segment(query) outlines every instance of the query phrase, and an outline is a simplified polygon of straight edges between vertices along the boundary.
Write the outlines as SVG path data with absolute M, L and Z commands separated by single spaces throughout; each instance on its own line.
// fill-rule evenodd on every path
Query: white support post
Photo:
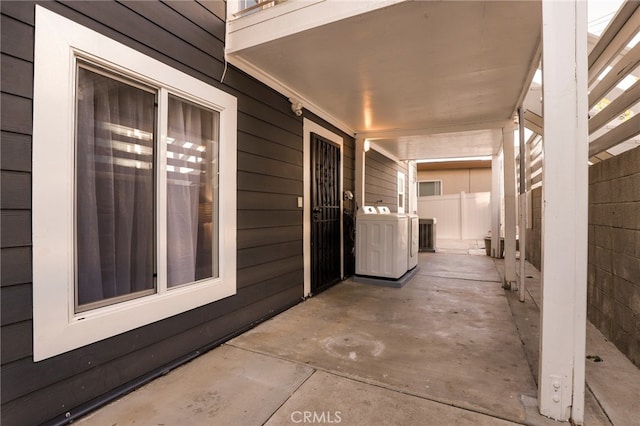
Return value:
M 526 253 L 526 213 L 527 207 L 526 198 L 526 193 L 519 193 L 519 252 L 520 257 L 519 264 L 519 272 L 520 278 L 518 283 L 519 301 L 521 302 L 525 302 L 526 288 L 526 261 L 525 257 Z
M 408 214 L 417 214 L 417 163 L 414 161 L 408 161 L 407 165 L 408 169 L 408 188 L 409 186 L 408 195 Z
M 461 191 L 459 195 L 460 196 L 460 200 L 459 204 L 460 208 L 459 214 L 460 220 L 460 239 L 462 240 L 466 239 L 467 236 L 465 231 L 467 222 L 466 211 L 466 195 L 464 191 Z
M 492 156 L 492 165 L 491 169 L 492 175 L 491 198 L 491 256 L 494 258 L 500 258 L 501 254 L 499 249 L 500 245 L 501 210 L 502 194 L 501 188 L 502 158 L 500 152 Z
M 539 378 L 539 403 L 540 413 L 551 418 L 580 425 L 584 422 L 587 264 L 588 186 L 587 35 L 587 4 L 583 0 L 566 1 L 542 1 L 543 46 L 543 70 L 544 152 L 542 224 L 542 291 Z
M 514 143 L 514 128 L 503 128 L 503 145 L 504 167 L 504 175 L 505 229 L 505 274 L 503 286 L 515 290 L 517 286 L 516 273 L 516 231 L 515 168 Z
M 363 208 L 365 201 L 365 152 L 364 147 L 365 143 L 365 139 L 361 137 L 356 137 L 355 152 L 355 191 L 354 198 L 358 207 Z M 358 213 L 356 210 L 354 214 Z
M 525 302 L 526 276 L 525 268 L 526 266 L 526 228 L 527 200 L 526 194 L 527 184 L 526 178 L 528 165 L 527 157 L 528 153 L 525 146 L 525 139 L 524 112 L 522 106 L 518 109 L 519 127 L 519 184 L 520 188 L 519 195 L 519 230 L 520 274 L 520 278 L 518 286 L 519 294 L 519 302 Z

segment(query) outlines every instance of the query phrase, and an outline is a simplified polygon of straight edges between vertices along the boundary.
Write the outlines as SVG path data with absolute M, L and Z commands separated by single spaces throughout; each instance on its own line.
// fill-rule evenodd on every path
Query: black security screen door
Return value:
M 341 278 L 340 263 L 341 256 L 340 243 L 340 222 L 341 218 L 340 203 L 340 147 L 313 133 L 311 134 L 312 164 L 311 188 L 312 192 L 311 243 L 311 292 L 315 294 L 338 282 Z

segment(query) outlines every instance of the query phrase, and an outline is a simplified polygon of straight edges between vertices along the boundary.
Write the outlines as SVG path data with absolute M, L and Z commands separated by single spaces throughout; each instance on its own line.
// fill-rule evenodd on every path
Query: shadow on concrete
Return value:
M 353 425 L 472 425 L 545 424 L 551 421 L 537 415 L 535 374 L 537 355 L 534 351 L 538 337 L 533 297 L 528 303 L 513 302 L 511 292 L 502 290 L 500 273 L 490 257 L 442 253 L 421 253 L 420 272 L 403 288 L 380 287 L 346 281 L 296 306 L 81 420 L 84 425 L 124 424 L 205 425 L 278 425 L 307 423 Z M 594 398 L 587 424 L 609 424 Z

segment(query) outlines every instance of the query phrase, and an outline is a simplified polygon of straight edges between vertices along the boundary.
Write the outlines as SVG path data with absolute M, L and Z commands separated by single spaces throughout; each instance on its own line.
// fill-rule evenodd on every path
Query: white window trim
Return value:
M 237 101 L 235 97 L 100 34 L 41 7 L 36 6 L 34 65 L 33 190 L 32 232 L 33 242 L 33 341 L 34 361 L 39 361 L 236 294 L 236 169 Z M 158 293 L 78 314 L 74 314 L 74 149 L 75 55 L 79 54 L 151 84 L 216 110 L 220 112 L 219 178 L 221 183 L 219 189 L 219 277 L 174 289 L 160 292 L 160 278 Z M 166 264 L 161 258 L 167 238 L 158 238 L 158 268 Z M 166 134 L 158 134 L 158 145 L 161 151 L 166 143 Z
M 435 182 L 439 182 L 440 184 L 440 194 L 434 196 L 441 196 L 444 194 L 443 181 L 442 179 L 422 179 L 424 180 L 419 180 L 417 183 L 418 186 L 422 183 Z M 417 189 L 417 194 L 418 198 L 419 198 L 429 197 L 420 195 L 420 192 L 418 187 Z

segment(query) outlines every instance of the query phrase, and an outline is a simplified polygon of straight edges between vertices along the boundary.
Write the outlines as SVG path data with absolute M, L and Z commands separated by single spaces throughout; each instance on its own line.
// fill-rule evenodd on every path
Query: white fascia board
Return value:
M 542 53 L 542 41 L 541 36 L 537 42 L 537 46 L 534 54 L 530 62 L 529 69 L 526 76 L 525 81 L 522 87 L 514 108 L 512 115 L 517 115 L 517 110 L 522 106 L 525 101 L 525 99 L 530 90 L 534 76 L 540 65 Z
M 388 158 L 396 162 L 400 162 L 401 160 L 395 155 L 391 153 L 380 145 L 381 144 L 371 143 L 370 148 L 374 150 Z
M 229 55 L 226 60 L 231 64 L 275 90 L 282 94 L 290 99 L 294 99 L 302 103 L 304 108 L 351 136 L 354 136 L 356 132 L 348 125 L 293 89 L 289 87 L 271 75 L 256 67 L 252 64 L 240 57 L 232 55 Z
M 289 0 L 281 4 L 228 22 L 227 27 L 226 49 L 228 53 L 232 53 L 280 38 L 317 27 L 396 4 L 407 0 L 350 1 L 328 0 Z
M 498 129 L 506 128 L 515 126 L 511 119 L 486 122 L 471 123 L 441 127 L 435 127 L 416 129 L 397 129 L 373 131 L 358 132 L 358 136 L 373 141 L 377 139 L 387 139 L 404 137 L 430 135 L 454 133 L 483 130 Z
M 257 11 L 245 16 L 235 17 L 233 15 L 233 11 L 229 10 L 232 14 L 228 16 L 227 25 L 227 33 L 230 34 L 259 24 L 286 15 L 293 13 L 301 9 L 312 6 L 317 3 L 323 2 L 327 0 L 312 0 L 300 1 L 288 0 L 283 3 Z M 235 3 L 237 2 L 230 1 L 227 3 Z

